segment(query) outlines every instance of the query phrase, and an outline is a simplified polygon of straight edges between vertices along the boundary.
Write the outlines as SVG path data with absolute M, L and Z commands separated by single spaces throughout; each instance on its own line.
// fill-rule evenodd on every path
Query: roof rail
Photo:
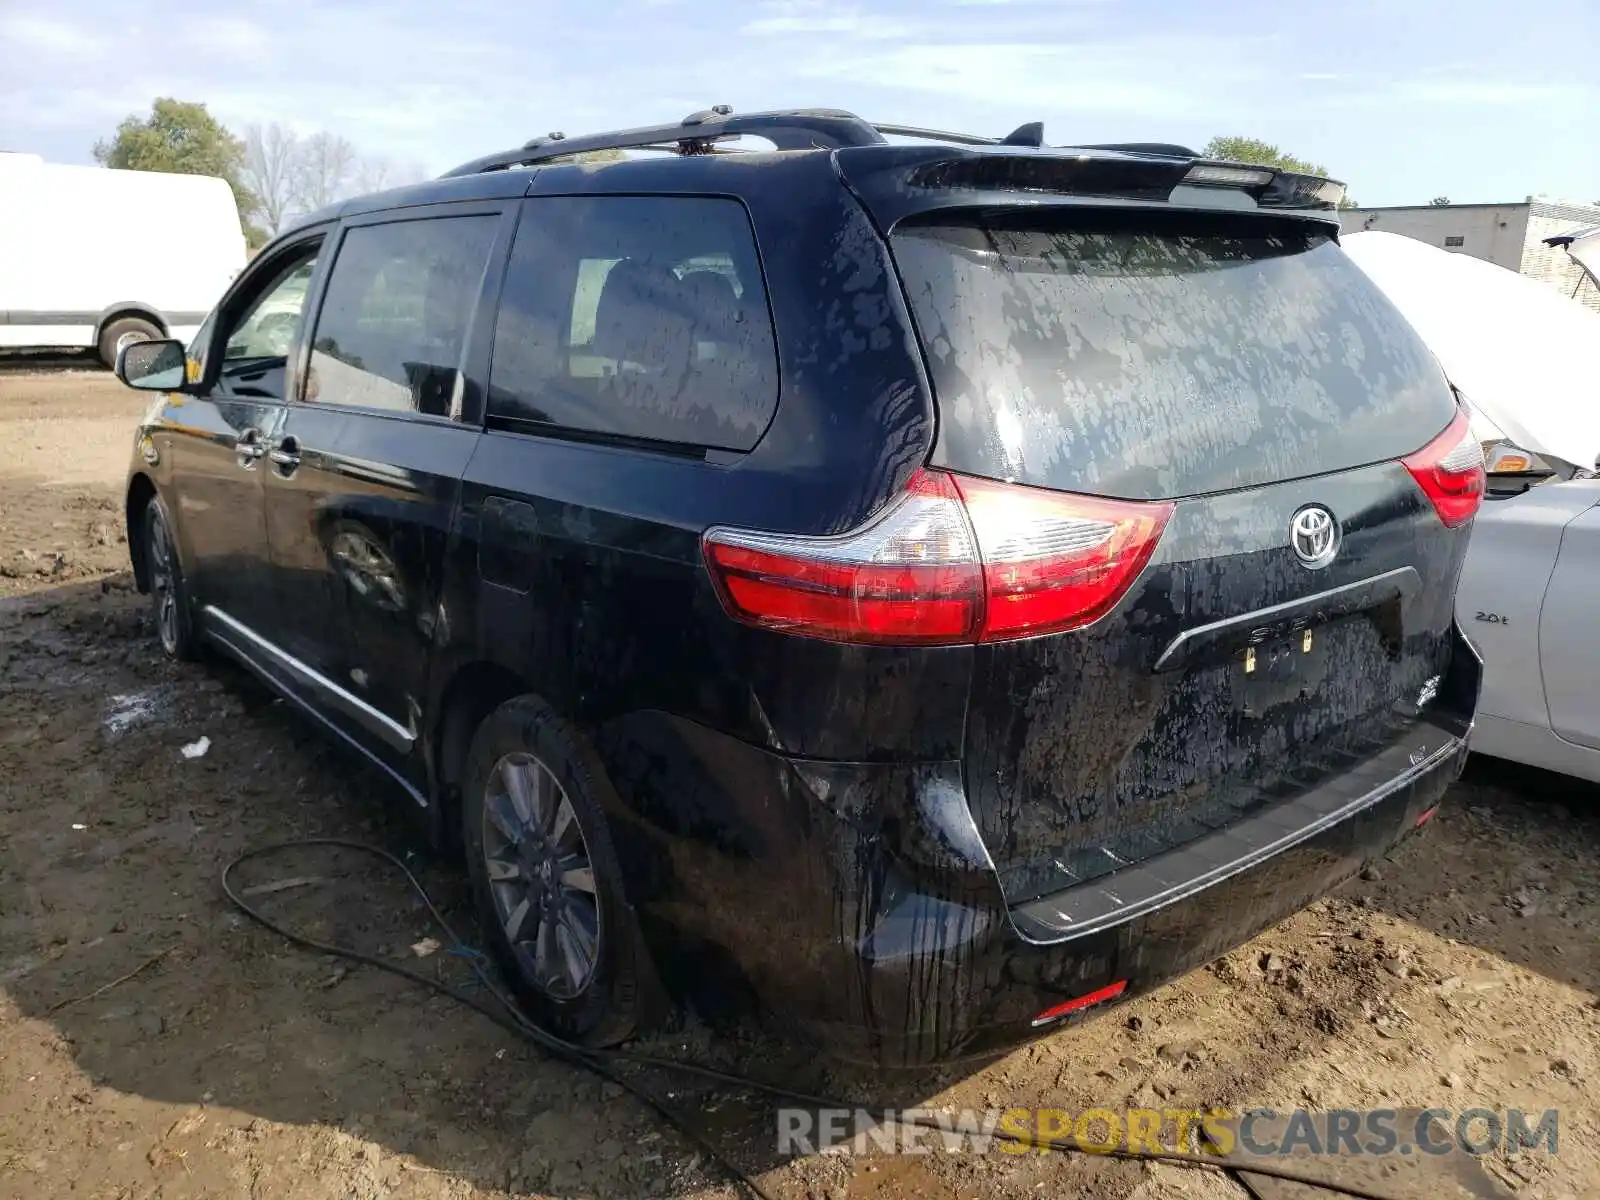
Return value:
M 889 136 L 945 142 L 960 145 L 998 145 L 1001 139 L 991 137 L 930 129 L 921 127 L 890 124 L 876 124 L 872 126 L 881 136 L 880 141 Z
M 1028 122 L 1001 138 L 896 124 L 872 123 L 848 111 L 822 108 L 767 111 L 736 115 L 730 105 L 721 104 L 689 115 L 676 123 L 569 137 L 559 131 L 533 138 L 519 147 L 473 160 L 445 173 L 444 179 L 527 165 L 593 151 L 627 149 L 661 149 L 691 156 L 716 152 L 716 143 L 746 135 L 760 136 L 781 150 L 826 149 L 881 144 L 893 137 L 975 146 L 1044 147 L 1043 122 Z M 1066 148 L 1192 159 L 1200 157 L 1196 151 L 1173 143 L 1129 142 L 1075 146 Z
M 1029 123 L 1000 138 L 890 124 L 874 124 L 848 111 L 833 109 L 797 109 L 735 115 L 727 104 L 694 113 L 677 123 L 571 137 L 557 131 L 531 140 L 519 147 L 473 160 L 445 173 L 444 179 L 527 165 L 586 152 L 621 149 L 668 149 L 684 155 L 712 154 L 718 141 L 749 135 L 764 137 L 780 150 L 827 149 L 885 143 L 887 137 L 901 137 L 976 146 L 1043 146 L 1043 123 Z
M 555 158 L 600 150 L 671 147 L 686 155 L 710 153 L 717 141 L 749 134 L 764 137 L 781 150 L 822 149 L 882 143 L 883 137 L 872 125 L 852 113 L 831 109 L 804 109 L 734 115 L 729 106 L 721 105 L 693 114 L 677 123 L 569 137 L 558 134 L 535 139 L 520 147 L 474 160 L 445 173 L 445 179 L 532 164 Z
M 1019 146 L 1040 147 L 1044 146 L 1042 122 L 1031 122 L 1018 127 L 1003 138 L 975 135 L 910 126 L 887 124 L 874 124 L 873 128 L 883 135 L 952 143 L 958 145 L 989 146 Z

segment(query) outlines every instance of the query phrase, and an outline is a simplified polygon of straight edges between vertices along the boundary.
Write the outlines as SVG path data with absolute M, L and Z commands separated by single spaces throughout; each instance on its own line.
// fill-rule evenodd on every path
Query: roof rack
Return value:
M 1031 122 L 1000 138 L 888 124 L 874 124 L 848 111 L 833 109 L 797 109 L 735 115 L 730 105 L 720 105 L 692 114 L 677 123 L 572 137 L 556 131 L 533 139 L 516 148 L 476 159 L 445 173 L 444 179 L 512 168 L 595 151 L 625 149 L 659 149 L 686 155 L 718 153 L 716 143 L 746 135 L 762 136 L 780 150 L 823 149 L 884 144 L 890 136 L 967 145 L 1043 147 L 1043 123 Z
M 939 142 L 961 146 L 1046 148 L 1042 122 L 1026 123 L 1001 138 L 901 125 L 872 123 L 848 111 L 825 108 L 784 110 L 735 115 L 730 105 L 717 105 L 687 116 L 676 123 L 571 137 L 557 131 L 528 141 L 519 147 L 476 159 L 445 173 L 445 179 L 538 164 L 591 152 L 636 149 L 697 156 L 739 152 L 740 148 L 718 144 L 747 135 L 760 136 L 782 151 L 887 145 L 892 137 Z M 1193 186 L 1242 189 L 1250 193 L 1261 208 L 1335 209 L 1345 196 L 1345 185 L 1335 180 L 1247 164 L 1203 161 L 1199 153 L 1178 143 L 1124 142 L 1053 147 L 1065 151 L 1114 153 L 1142 159 L 1144 168 L 1183 172 L 1173 179 Z

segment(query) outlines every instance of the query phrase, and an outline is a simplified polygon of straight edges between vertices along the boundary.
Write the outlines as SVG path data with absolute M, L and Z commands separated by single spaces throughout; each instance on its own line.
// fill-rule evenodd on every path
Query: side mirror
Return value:
M 180 390 L 186 382 L 186 350 L 181 342 L 174 340 L 147 340 L 127 344 L 118 354 L 114 372 L 124 384 L 134 389 L 171 392 Z

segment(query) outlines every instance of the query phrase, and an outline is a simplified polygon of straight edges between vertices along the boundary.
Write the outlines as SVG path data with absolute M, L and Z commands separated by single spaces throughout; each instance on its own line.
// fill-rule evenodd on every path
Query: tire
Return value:
M 160 497 L 151 497 L 144 510 L 142 520 L 144 542 L 143 548 L 157 636 L 166 655 L 176 660 L 193 661 L 199 658 L 199 641 L 194 627 L 189 595 L 182 573 L 169 515 Z
M 99 356 L 108 369 L 115 369 L 119 348 L 127 342 L 157 339 L 163 336 L 159 328 L 151 322 L 140 318 L 126 317 L 112 321 L 103 329 L 98 344 Z
M 486 718 L 473 738 L 464 779 L 462 840 L 474 897 L 490 951 L 520 1004 L 536 1023 L 567 1042 L 593 1047 L 613 1045 L 628 1038 L 640 1024 L 640 941 L 621 887 L 621 871 L 601 805 L 616 800 L 597 757 L 575 730 L 536 697 L 524 696 L 507 701 Z

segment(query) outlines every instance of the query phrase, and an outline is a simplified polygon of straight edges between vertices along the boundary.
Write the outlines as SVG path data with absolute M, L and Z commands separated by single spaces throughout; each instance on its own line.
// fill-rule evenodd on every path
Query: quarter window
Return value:
M 556 428 L 641 441 L 746 451 L 758 441 L 776 407 L 778 380 L 771 319 L 750 222 L 739 202 L 718 198 L 558 197 L 527 200 L 513 247 L 498 317 L 488 400 L 490 421 L 510 429 Z
M 470 321 L 482 288 L 483 277 L 499 218 L 495 214 L 410 220 L 351 228 L 345 233 L 331 272 L 315 330 L 305 396 L 306 400 L 459 417 L 462 360 Z
M 243 360 L 287 356 L 302 313 L 316 259 L 312 257 L 293 267 L 263 296 L 228 337 L 224 357 L 227 364 Z
M 308 290 L 315 269 L 318 243 L 309 243 L 286 253 L 272 263 L 261 263 L 261 274 L 246 281 L 246 291 L 205 322 L 190 346 L 189 377 L 197 380 L 205 377 L 207 366 L 213 354 L 221 358 L 216 384 L 222 395 L 280 400 L 284 399 L 288 357 L 300 333 Z M 225 332 L 213 348 L 212 332 L 220 325 Z

